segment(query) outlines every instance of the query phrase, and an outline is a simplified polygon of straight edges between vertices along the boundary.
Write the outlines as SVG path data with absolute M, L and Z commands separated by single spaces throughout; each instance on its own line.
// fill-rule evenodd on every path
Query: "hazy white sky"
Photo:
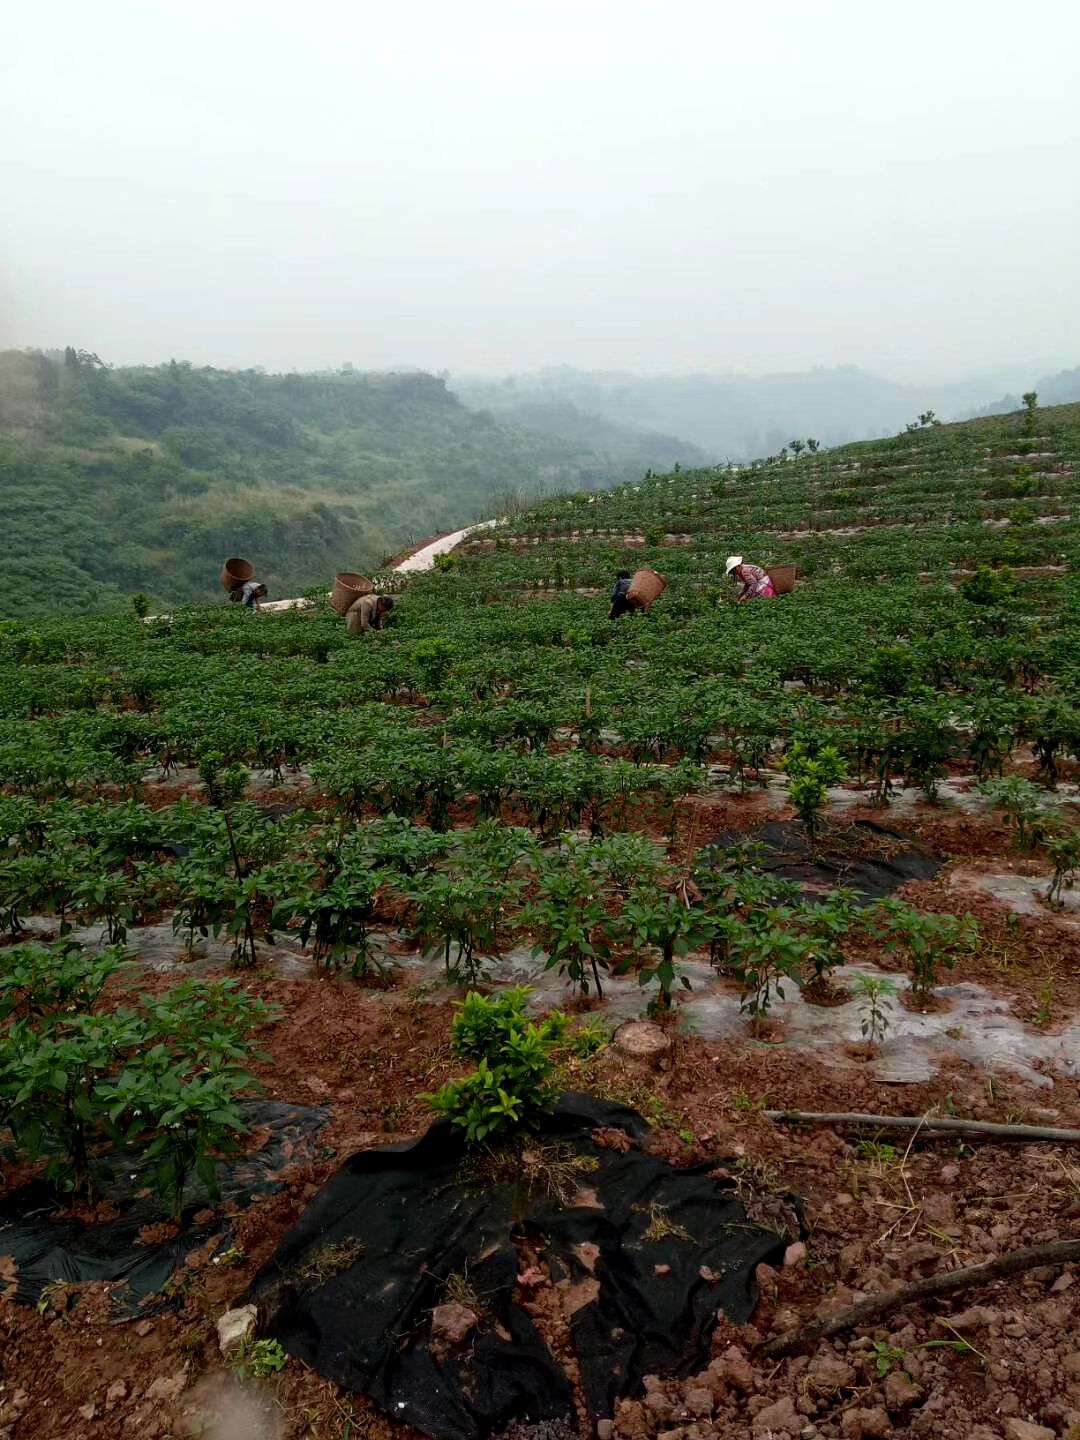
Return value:
M 0 9 L 0 346 L 77 344 L 118 362 L 184 357 L 200 362 L 306 368 L 344 363 L 497 371 L 564 363 L 645 371 L 770 370 L 853 362 L 907 379 L 1007 360 L 1080 359 L 1080 4 L 1075 0 L 892 0 L 456 0 L 304 0 L 41 0 Z

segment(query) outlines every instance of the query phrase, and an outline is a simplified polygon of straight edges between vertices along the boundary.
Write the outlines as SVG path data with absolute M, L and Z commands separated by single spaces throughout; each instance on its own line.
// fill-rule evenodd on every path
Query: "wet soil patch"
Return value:
M 815 847 L 811 848 L 801 824 L 795 821 L 770 821 L 752 830 L 727 830 L 699 852 L 699 858 L 706 863 L 711 851 L 720 852 L 731 846 L 753 840 L 764 847 L 753 863 L 755 868 L 797 883 L 806 899 L 815 899 L 842 885 L 853 889 L 862 904 L 870 904 L 912 881 L 932 879 L 946 862 L 944 857 L 928 849 L 917 838 L 867 820 L 858 820 L 849 825 L 835 825 L 822 832 Z

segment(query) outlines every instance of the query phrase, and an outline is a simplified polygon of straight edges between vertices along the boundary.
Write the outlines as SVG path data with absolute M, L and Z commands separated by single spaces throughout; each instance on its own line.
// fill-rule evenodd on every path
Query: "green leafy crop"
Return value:
M 954 967 L 958 951 L 971 949 L 978 940 L 979 928 L 973 916 L 958 917 L 923 912 L 899 899 L 890 898 L 879 901 L 868 916 L 868 924 L 873 934 L 883 942 L 886 952 L 906 954 L 912 969 L 912 992 L 923 1001 L 930 998 L 937 980 L 939 965 Z
M 550 1052 L 566 1028 L 561 1016 L 538 1024 L 528 1021 L 525 1014 L 529 991 L 518 987 L 488 998 L 472 992 L 462 1002 L 452 1024 L 451 1045 L 457 1057 L 477 1061 L 476 1070 L 462 1079 L 450 1082 L 437 1093 L 425 1096 L 434 1110 L 463 1131 L 470 1144 L 530 1127 L 554 1105 L 558 1092 L 553 1080 L 554 1066 Z
M 230 981 L 186 981 L 163 994 L 109 1010 L 97 1009 L 109 981 L 125 968 L 122 956 L 115 949 L 96 953 L 64 941 L 51 945 L 24 945 L 0 952 L 0 1122 L 9 1126 L 17 1153 L 28 1159 L 46 1158 L 46 1174 L 58 1187 L 79 1197 L 92 1195 L 112 1156 L 137 1140 L 146 1142 L 151 1181 L 174 1216 L 182 1210 L 188 1178 L 194 1172 L 211 1195 L 217 1193 L 214 1156 L 226 1153 L 247 1127 L 236 1101 L 256 1087 L 246 1068 L 254 1032 L 274 1017 L 268 1007 Z
M 788 778 L 788 785 L 791 802 L 804 826 L 810 845 L 815 844 L 829 787 L 838 784 L 845 774 L 844 761 L 835 746 L 824 745 L 811 753 L 800 741 L 794 741 L 784 758 L 783 766 Z

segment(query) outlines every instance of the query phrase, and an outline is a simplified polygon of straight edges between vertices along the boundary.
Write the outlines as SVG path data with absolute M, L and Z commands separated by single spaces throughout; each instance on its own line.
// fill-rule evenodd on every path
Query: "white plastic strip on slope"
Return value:
M 436 558 L 453 550 L 474 531 L 489 528 L 499 523 L 498 520 L 488 520 L 463 528 L 432 541 L 391 568 L 396 573 L 422 573 L 434 568 Z M 300 598 L 266 602 L 260 608 L 265 611 L 278 611 L 308 607 L 312 602 L 300 596 Z
M 458 530 L 431 542 L 392 568 L 398 573 L 414 573 L 428 571 L 434 567 L 436 557 L 449 552 L 456 548 L 463 540 L 476 531 L 490 528 L 498 524 L 498 520 L 493 519 L 478 523 Z
M 490 528 L 500 523 L 499 519 L 492 519 L 468 526 L 432 541 L 393 567 L 393 571 L 400 573 L 422 573 L 434 568 L 436 557 L 450 552 L 475 531 Z M 304 597 L 262 602 L 261 610 L 269 612 L 308 608 L 313 602 Z M 167 616 L 148 616 L 147 619 L 168 618 Z

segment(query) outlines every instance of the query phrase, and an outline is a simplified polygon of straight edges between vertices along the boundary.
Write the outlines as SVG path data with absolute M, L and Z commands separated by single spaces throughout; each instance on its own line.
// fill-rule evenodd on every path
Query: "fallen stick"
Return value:
M 765 1110 L 763 1114 L 768 1118 L 782 1123 L 869 1127 L 880 1129 L 909 1129 L 950 1134 L 987 1136 L 1010 1140 L 1080 1143 L 1080 1130 L 1022 1125 L 1015 1125 L 950 1118 L 876 1115 L 864 1113 L 829 1113 Z
M 865 1298 L 847 1309 L 818 1320 L 766 1343 L 757 1352 L 767 1358 L 779 1358 L 860 1324 L 877 1319 L 903 1306 L 934 1298 L 958 1293 L 1040 1266 L 1080 1260 L 1080 1240 L 1067 1240 L 1032 1246 L 1008 1252 L 985 1263 L 938 1274 L 901 1288 Z

